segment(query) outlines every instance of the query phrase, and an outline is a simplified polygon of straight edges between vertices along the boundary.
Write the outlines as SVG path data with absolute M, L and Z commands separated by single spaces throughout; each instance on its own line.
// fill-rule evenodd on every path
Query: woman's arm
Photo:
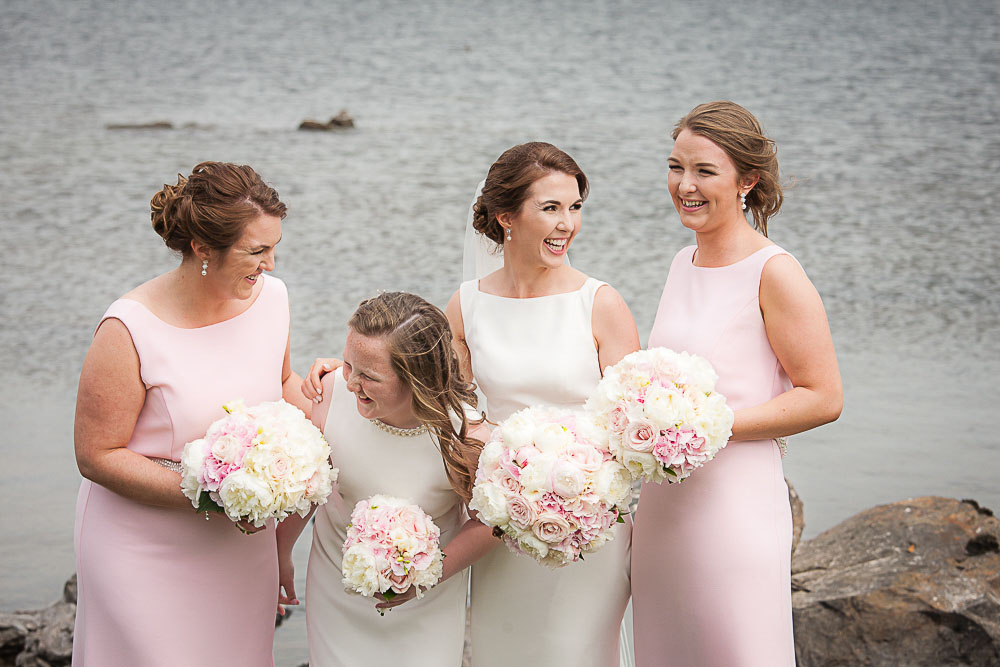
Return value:
M 628 354 L 639 349 L 639 339 L 634 319 L 625 301 L 615 289 L 607 284 L 599 288 L 595 296 L 592 317 L 592 327 L 602 376 L 607 367 L 615 364 Z
M 797 262 L 789 255 L 778 255 L 769 260 L 762 271 L 759 296 L 767 336 L 779 362 L 791 381 L 793 388 L 760 405 L 736 411 L 732 440 L 752 440 L 780 437 L 802 432 L 836 420 L 842 411 L 843 397 L 841 378 L 826 314 L 819 294 Z
M 278 613 L 284 615 L 284 605 L 298 605 L 294 584 L 295 571 L 292 556 L 294 545 L 318 507 L 314 504 L 305 518 L 294 514 L 281 521 L 276 528 L 276 536 L 279 571 Z M 325 423 L 329 410 L 335 376 L 330 373 L 322 382 L 325 390 L 322 394 L 322 401 L 311 409 L 310 420 L 320 431 L 324 431 Z M 333 493 L 337 492 L 335 486 Z
M 145 399 L 146 389 L 140 377 L 139 357 L 126 326 L 117 318 L 108 318 L 100 324 L 84 361 L 78 390 L 74 430 L 75 453 L 80 472 L 86 478 L 134 501 L 155 506 L 193 509 L 191 503 L 180 490 L 180 475 L 127 448 Z
M 457 290 L 449 300 L 445 313 L 451 327 L 453 339 L 453 348 L 458 356 L 462 378 L 467 382 L 473 382 L 473 377 L 471 359 L 471 353 L 466 340 L 460 300 L 460 294 Z
M 284 356 L 282 370 L 282 396 L 285 401 L 297 407 L 304 412 L 308 418 L 311 414 L 313 402 L 304 395 L 302 389 L 303 385 L 303 381 L 301 377 L 291 369 L 290 358 L 290 334 L 286 346 Z
M 478 521 L 475 512 L 471 512 L 470 518 L 464 522 L 455 536 L 442 551 L 446 555 L 443 564 L 441 581 L 445 581 L 452 576 L 459 573 L 496 547 L 501 543 L 492 534 L 492 528 Z M 405 592 L 396 596 L 389 602 L 380 597 L 376 608 L 383 611 L 402 604 L 416 597 L 416 591 L 412 587 Z M 484 442 L 489 438 L 490 432 L 485 423 L 469 424 L 468 435 Z M 478 461 L 470 461 L 470 465 L 476 465 Z

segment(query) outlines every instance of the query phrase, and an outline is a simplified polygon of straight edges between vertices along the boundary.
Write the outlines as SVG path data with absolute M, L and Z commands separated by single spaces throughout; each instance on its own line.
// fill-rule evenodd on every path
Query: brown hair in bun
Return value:
M 263 182 L 260 176 L 250 166 L 219 162 L 203 162 L 194 167 L 189 177 L 178 174 L 177 185 L 166 184 L 150 201 L 152 226 L 169 248 L 186 255 L 192 252 L 191 241 L 197 241 L 217 250 L 225 251 L 239 239 L 246 224 L 262 215 L 269 215 L 284 219 L 287 207 L 279 199 L 275 190 Z
M 720 147 L 733 161 L 740 179 L 755 174 L 759 179 L 746 196 L 746 208 L 753 213 L 754 227 L 767 237 L 767 220 L 777 213 L 783 202 L 775 143 L 765 135 L 756 117 L 742 106 L 730 101 L 717 101 L 699 105 L 678 122 L 671 136 L 675 140 L 684 129 L 708 139 Z
M 504 241 L 504 230 L 497 219 L 497 214 L 517 212 L 525 200 L 530 186 L 536 181 L 553 172 L 565 173 L 577 179 L 581 198 L 586 200 L 589 190 L 589 183 L 584 173 L 573 159 L 563 151 L 549 143 L 539 142 L 529 142 L 512 147 L 503 153 L 490 168 L 482 191 L 473 208 L 473 228 L 501 246 Z

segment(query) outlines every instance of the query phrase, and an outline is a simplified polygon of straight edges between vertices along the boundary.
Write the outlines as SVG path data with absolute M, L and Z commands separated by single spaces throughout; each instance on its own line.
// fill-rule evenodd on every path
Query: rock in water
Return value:
M 799 667 L 870 666 L 1000 666 L 1000 521 L 974 502 L 935 497 L 922 497 L 868 509 L 811 540 L 801 542 L 794 554 L 792 566 L 796 654 Z
M 354 128 L 354 121 L 347 110 L 343 109 L 336 115 L 332 117 L 328 122 L 324 123 L 307 119 L 301 122 L 298 128 L 300 130 L 312 130 L 327 131 L 344 128 Z

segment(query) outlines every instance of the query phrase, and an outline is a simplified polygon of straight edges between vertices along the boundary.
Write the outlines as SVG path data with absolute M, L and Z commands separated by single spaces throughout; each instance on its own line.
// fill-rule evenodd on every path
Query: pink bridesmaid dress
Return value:
M 273 666 L 273 639 L 278 580 L 274 526 L 252 535 L 244 535 L 222 514 L 212 514 L 209 521 L 196 511 L 156 507 L 137 503 L 86 479 L 81 484 L 76 509 L 75 542 L 79 590 L 73 656 L 75 667 L 168 667 Z M 139 357 L 146 398 L 127 448 L 147 457 L 179 460 L 185 443 L 203 436 L 209 424 L 225 415 L 222 404 L 241 397 L 248 405 L 282 398 L 281 374 L 289 327 L 288 294 L 282 281 L 265 275 L 257 298 L 245 312 L 224 322 L 188 330 L 167 324 L 136 301 L 122 298 L 112 304 L 102 319 L 117 318 L 128 328 Z
M 781 667 L 794 665 L 790 584 L 791 514 L 778 444 L 773 440 L 731 441 L 714 460 L 679 484 L 643 484 L 634 526 L 631 564 L 636 667 Z M 787 252 L 772 244 L 733 264 L 715 268 L 696 267 L 692 262 L 696 245 L 681 250 L 673 259 L 648 345 L 698 354 L 711 362 L 719 376 L 717 387 L 734 410 L 764 403 L 792 386 L 768 342 L 758 300 L 761 271 L 770 258 Z

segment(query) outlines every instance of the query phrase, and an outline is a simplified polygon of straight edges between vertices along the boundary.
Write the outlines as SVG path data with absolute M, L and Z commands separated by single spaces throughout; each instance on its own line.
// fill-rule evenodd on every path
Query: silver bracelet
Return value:
M 167 469 L 177 473 L 182 474 L 182 464 L 178 461 L 174 461 L 170 459 L 149 457 L 150 460 Z
M 780 437 L 775 439 L 780 451 L 782 459 L 787 456 L 787 437 Z

